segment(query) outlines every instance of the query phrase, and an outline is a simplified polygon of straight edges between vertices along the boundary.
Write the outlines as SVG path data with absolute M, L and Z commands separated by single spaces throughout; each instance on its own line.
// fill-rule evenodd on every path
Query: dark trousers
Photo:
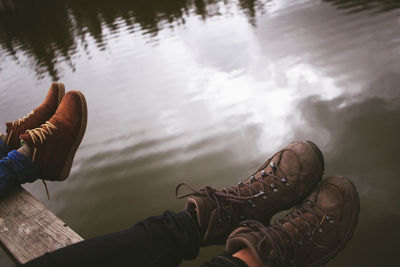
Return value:
M 114 266 L 118 267 L 131 266 L 178 266 L 182 260 L 190 260 L 195 258 L 199 252 L 200 242 L 193 222 L 186 212 L 175 213 L 171 211 L 166 211 L 163 215 L 150 217 L 144 220 L 139 222 L 129 229 L 90 239 L 65 247 L 37 258 L 22 266 L 30 267 L 43 266 L 71 267 L 84 266 Z M 221 266 L 233 266 L 248 267 L 240 259 L 236 258 L 226 252 L 203 264 L 204 267 Z

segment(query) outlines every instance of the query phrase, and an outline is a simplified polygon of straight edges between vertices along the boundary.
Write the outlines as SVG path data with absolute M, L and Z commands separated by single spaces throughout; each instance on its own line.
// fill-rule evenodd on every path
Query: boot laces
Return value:
M 24 122 L 33 115 L 34 115 L 34 111 L 31 111 L 31 112 L 22 118 L 21 118 L 17 120 L 12 123 L 13 125 L 17 125 L 20 126 L 20 124 Z
M 240 226 L 247 227 L 246 231 L 249 232 L 255 231 L 260 232 L 262 237 L 257 244 L 257 250 L 260 257 L 266 262 L 272 262 L 274 266 L 281 266 L 294 265 L 295 261 L 293 259 L 295 248 L 302 248 L 305 242 L 309 242 L 319 248 L 326 249 L 328 248 L 313 241 L 313 237 L 316 232 L 322 232 L 322 224 L 326 222 L 333 223 L 333 219 L 315 207 L 314 203 L 308 200 L 305 205 L 297 207 L 292 213 L 288 213 L 283 219 L 277 219 L 276 223 L 268 227 L 257 221 L 243 221 Z M 283 225 L 287 222 L 296 229 L 298 233 L 292 231 L 288 231 Z M 265 252 L 264 245 L 274 251 L 272 255 Z M 313 215 L 313 220 L 305 215 L 305 213 L 309 213 Z M 285 236 L 289 242 L 282 241 L 282 236 Z M 295 218 L 301 218 L 302 224 L 295 220 Z
M 42 124 L 40 128 L 36 128 L 31 130 L 26 130 L 25 134 L 29 134 L 34 144 L 39 142 L 40 140 L 40 144 L 43 144 L 46 139 L 48 135 L 52 135 L 53 134 L 52 129 L 57 131 L 57 127 L 53 124 L 48 121 L 47 121 L 43 124 Z
M 25 131 L 26 134 L 29 134 L 33 143 L 34 144 L 39 142 L 40 140 L 40 144 L 43 144 L 46 139 L 48 135 L 52 135 L 53 134 L 52 130 L 56 130 L 58 129 L 55 125 L 48 121 L 47 121 L 43 124 L 42 124 L 40 128 L 37 128 Z M 50 196 L 46 182 L 42 178 L 42 181 L 44 185 L 48 199 L 50 200 Z M 35 161 L 37 152 L 37 148 L 35 147 L 33 151 L 32 160 L 34 163 Z
M 252 207 L 256 207 L 255 199 L 260 197 L 264 200 L 268 200 L 267 190 L 271 190 L 275 193 L 279 191 L 277 185 L 282 184 L 289 188 L 290 185 L 285 177 L 287 177 L 283 170 L 279 168 L 279 163 L 282 157 L 284 151 L 293 151 L 289 149 L 285 149 L 278 152 L 267 161 L 258 171 L 243 182 L 239 182 L 238 185 L 220 190 L 215 189 L 210 186 L 206 186 L 202 189 L 198 190 L 193 187 L 187 182 L 182 182 L 177 185 L 175 194 L 177 199 L 180 199 L 192 196 L 206 197 L 213 205 L 216 209 L 218 219 L 221 223 L 221 215 L 223 212 L 227 212 L 227 205 L 223 205 L 224 202 L 228 202 L 240 204 L 249 203 Z M 182 186 L 186 186 L 191 192 L 180 196 L 178 192 Z M 241 188 L 250 188 L 250 196 L 243 196 L 241 192 Z M 263 189 L 260 191 L 255 189 L 252 185 L 256 182 L 261 182 Z M 271 160 L 279 153 L 281 153 L 276 163 Z M 264 170 L 268 165 L 271 166 L 272 171 L 267 173 Z M 277 176 L 278 169 L 283 176 L 283 177 Z M 245 219 L 242 215 L 240 220 Z M 293 154 L 298 158 L 296 153 Z

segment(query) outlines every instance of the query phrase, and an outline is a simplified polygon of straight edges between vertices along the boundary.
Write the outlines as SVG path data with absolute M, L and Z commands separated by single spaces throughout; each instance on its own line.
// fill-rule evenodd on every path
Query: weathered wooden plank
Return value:
M 83 239 L 35 198 L 20 186 L 18 189 L 0 199 L 0 244 L 9 256 L 18 264 L 22 264 L 44 254 L 80 241 Z

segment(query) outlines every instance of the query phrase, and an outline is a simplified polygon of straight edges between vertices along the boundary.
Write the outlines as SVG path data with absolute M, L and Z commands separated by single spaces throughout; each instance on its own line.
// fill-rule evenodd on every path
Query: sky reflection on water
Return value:
M 184 179 L 197 186 L 209 184 L 221 187 L 232 184 L 246 177 L 277 149 L 293 140 L 304 139 L 314 140 L 326 155 L 326 175 L 337 174 L 345 175 L 355 181 L 361 197 L 361 212 L 359 226 L 351 243 L 329 266 L 390 265 L 395 261 L 396 238 L 399 234 L 395 227 L 400 220 L 397 153 L 400 145 L 397 136 L 400 129 L 400 97 L 398 90 L 400 83 L 400 19 L 397 1 L 184 1 L 120 1 L 112 2 L 44 1 L 31 4 L 26 1 L 13 1 L 14 6 L 5 8 L 10 1 L 0 0 L 0 113 L 3 120 L 13 120 L 24 115 L 41 102 L 51 81 L 58 78 L 70 89 L 79 89 L 85 93 L 89 107 L 89 120 L 86 135 L 76 157 L 71 176 L 66 182 L 49 184 L 52 200 L 47 202 L 41 183 L 25 186 L 79 233 L 88 237 L 128 227 L 139 219 L 162 212 L 166 208 L 181 209 L 184 204 L 173 197 L 175 184 Z M 199 259 L 183 266 L 194 266 L 220 252 L 221 247 L 204 249 Z M 3 254 L 0 265 L 8 260 Z M 365 255 L 374 250 L 374 255 Z

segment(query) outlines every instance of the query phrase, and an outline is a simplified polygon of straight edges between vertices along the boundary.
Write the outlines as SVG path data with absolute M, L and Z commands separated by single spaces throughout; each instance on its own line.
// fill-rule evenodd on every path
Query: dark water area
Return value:
M 52 80 L 63 81 L 68 89 L 79 89 L 86 95 L 89 111 L 88 126 L 85 137 L 76 156 L 70 177 L 64 182 L 48 183 L 52 200 L 47 200 L 42 184 L 38 182 L 24 186 L 35 196 L 85 238 L 123 229 L 148 216 L 158 214 L 166 209 L 181 210 L 185 204 L 174 197 L 175 185 L 183 179 L 198 187 L 208 184 L 219 188 L 231 185 L 248 176 L 275 151 L 293 140 L 309 139 L 319 145 L 325 156 L 326 166 L 325 176 L 339 174 L 351 178 L 358 188 L 361 204 L 359 223 L 351 243 L 327 266 L 397 266 L 400 213 L 399 151 L 400 111 L 400 1 L 292 0 L 251 0 L 95 1 L 60 0 L 22 1 L 0 0 L 0 117 L 3 122 L 17 119 L 27 114 L 41 102 Z M 195 266 L 221 252 L 223 247 L 203 248 L 197 261 L 183 262 L 182 266 Z M 0 266 L 14 266 L 4 252 L 0 253 Z

